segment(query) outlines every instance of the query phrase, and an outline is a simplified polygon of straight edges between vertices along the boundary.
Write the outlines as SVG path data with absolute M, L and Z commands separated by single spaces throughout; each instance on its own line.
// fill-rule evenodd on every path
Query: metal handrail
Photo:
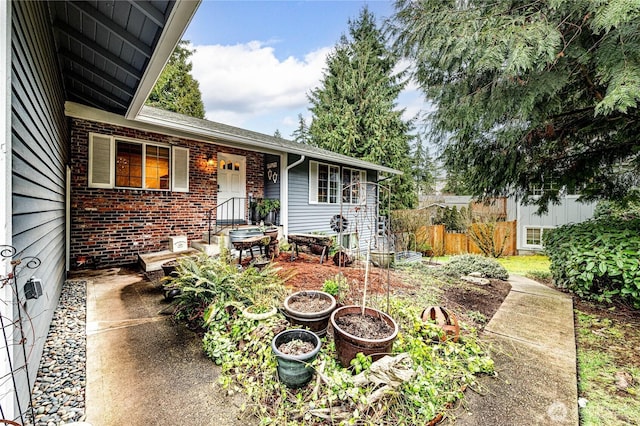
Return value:
M 226 228 L 237 229 L 241 222 L 248 223 L 249 219 L 249 207 L 248 198 L 244 197 L 233 197 L 221 203 L 216 205 L 208 211 L 208 241 L 211 242 L 211 236 L 217 234 Z M 219 223 L 218 216 L 221 212 L 225 213 L 224 215 L 226 223 Z M 244 210 L 244 219 L 239 215 L 242 210 Z M 241 205 L 236 209 L 237 204 Z

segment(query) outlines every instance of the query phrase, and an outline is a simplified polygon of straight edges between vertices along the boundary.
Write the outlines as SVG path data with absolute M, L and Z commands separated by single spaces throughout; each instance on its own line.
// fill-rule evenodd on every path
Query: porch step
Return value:
M 215 237 L 215 242 L 213 242 L 214 239 L 212 238 L 212 243 L 210 244 L 205 240 L 191 240 L 191 247 L 209 256 L 215 256 L 220 254 L 221 248 L 220 250 L 221 245 L 220 243 L 223 239 L 219 237 Z
M 174 252 L 167 250 L 157 252 L 138 254 L 139 262 L 142 269 L 146 272 L 161 270 L 161 265 L 166 262 L 185 256 L 192 256 L 197 254 L 200 252 L 192 247 L 186 250 L 179 252 Z

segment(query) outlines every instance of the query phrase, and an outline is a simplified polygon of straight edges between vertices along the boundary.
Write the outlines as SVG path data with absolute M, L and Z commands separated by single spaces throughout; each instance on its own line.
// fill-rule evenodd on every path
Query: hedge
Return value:
M 619 297 L 629 302 L 636 308 L 640 308 L 640 219 L 626 220 L 619 220 L 604 218 L 576 224 L 566 225 L 545 232 L 543 239 L 545 249 L 551 261 L 551 272 L 558 287 L 565 288 L 583 298 L 609 302 L 615 297 Z

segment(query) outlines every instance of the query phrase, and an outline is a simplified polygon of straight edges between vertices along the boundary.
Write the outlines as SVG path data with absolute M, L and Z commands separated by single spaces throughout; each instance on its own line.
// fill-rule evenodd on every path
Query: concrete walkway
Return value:
M 459 425 L 578 425 L 576 348 L 573 317 L 573 303 L 571 297 L 534 281 L 520 276 L 512 276 L 509 280 L 512 290 L 485 329 L 483 341 L 490 344 L 498 378 L 482 377 L 480 389 L 466 390 L 464 403 L 455 412 L 450 422 Z
M 93 276 L 82 277 L 87 281 L 87 365 L 86 408 L 87 422 L 94 426 L 131 425 L 246 425 L 251 423 L 239 420 L 241 400 L 238 395 L 229 398 L 217 383 L 219 369 L 203 354 L 201 337 L 174 323 L 166 313 L 168 306 L 158 285 L 148 282 L 141 273 L 116 268 L 97 272 Z

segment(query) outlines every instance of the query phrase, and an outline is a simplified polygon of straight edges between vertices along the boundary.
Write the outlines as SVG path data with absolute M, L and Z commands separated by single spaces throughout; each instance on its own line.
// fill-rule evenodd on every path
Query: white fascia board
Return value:
M 174 6 L 166 23 L 157 45 L 155 49 L 125 116 L 127 119 L 135 119 L 139 113 L 175 48 L 181 39 L 196 11 L 200 4 L 201 0 L 178 0 Z

